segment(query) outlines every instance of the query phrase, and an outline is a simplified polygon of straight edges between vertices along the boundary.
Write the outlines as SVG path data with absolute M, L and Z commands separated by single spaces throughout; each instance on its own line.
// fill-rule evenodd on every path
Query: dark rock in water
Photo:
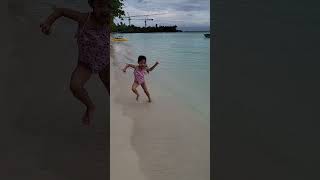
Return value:
M 210 34 L 205 34 L 203 35 L 207 38 L 210 38 Z

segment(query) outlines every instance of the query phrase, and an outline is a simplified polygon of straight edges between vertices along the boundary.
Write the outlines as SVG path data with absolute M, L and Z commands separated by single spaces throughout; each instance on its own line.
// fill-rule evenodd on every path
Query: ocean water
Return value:
M 126 42 L 119 42 L 127 45 L 131 50 L 129 62 L 136 63 L 138 55 L 146 55 L 148 66 L 152 66 L 156 60 L 160 62 L 159 66 L 149 75 L 152 82 L 151 84 L 156 84 L 158 89 L 160 88 L 163 95 L 167 93 L 173 95 L 181 102 L 189 106 L 191 110 L 197 112 L 204 119 L 209 121 L 210 117 L 210 40 L 204 37 L 204 32 L 184 32 L 182 33 L 146 33 L 120 34 L 124 37 L 130 40 Z

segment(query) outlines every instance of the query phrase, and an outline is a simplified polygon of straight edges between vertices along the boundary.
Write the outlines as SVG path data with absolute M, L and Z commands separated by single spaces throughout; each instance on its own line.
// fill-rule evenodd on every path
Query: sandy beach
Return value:
M 139 90 L 141 94 L 140 102 L 136 102 L 135 98 L 130 89 L 132 82 L 132 70 L 125 73 L 120 71 L 127 59 L 132 59 L 130 49 L 123 43 L 114 43 L 112 49 L 113 53 L 111 61 L 111 97 L 110 101 L 111 109 L 111 177 L 117 177 L 113 179 L 121 179 L 125 177 L 131 177 L 131 179 L 174 180 L 180 179 L 187 180 L 192 180 L 196 179 L 203 180 L 209 179 L 210 175 L 209 146 L 209 127 L 207 122 L 201 122 L 197 116 L 189 111 L 190 109 L 177 101 L 171 95 L 165 95 L 156 83 L 151 81 L 153 75 L 147 76 L 148 85 L 153 99 L 153 103 L 148 103 L 141 88 Z M 129 170 L 127 174 L 121 172 Z

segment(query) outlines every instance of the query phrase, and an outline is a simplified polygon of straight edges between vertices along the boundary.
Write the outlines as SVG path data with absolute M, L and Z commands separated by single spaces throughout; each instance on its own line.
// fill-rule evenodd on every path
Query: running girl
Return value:
M 132 90 L 136 95 L 136 99 L 138 102 L 140 96 L 137 90 L 137 87 L 141 85 L 141 86 L 143 89 L 148 98 L 148 102 L 151 102 L 151 99 L 149 91 L 148 91 L 144 77 L 145 73 L 148 72 L 148 73 L 154 69 L 159 63 L 160 62 L 157 62 L 150 68 L 149 69 L 146 63 L 146 57 L 144 56 L 139 56 L 138 59 L 138 65 L 128 64 L 124 67 L 123 72 L 126 72 L 127 68 L 131 67 L 132 68 L 134 69 L 134 81 L 132 86 Z
M 92 12 L 84 13 L 69 9 L 63 8 L 58 8 L 54 7 L 54 11 L 40 26 L 43 33 L 49 36 L 51 28 L 55 21 L 61 17 L 66 17 L 75 21 L 78 23 L 78 30 L 76 35 L 77 39 L 79 53 L 78 56 L 78 63 L 72 74 L 70 85 L 70 88 L 74 96 L 84 104 L 86 108 L 82 121 L 85 125 L 89 125 L 91 120 L 93 119 L 93 115 L 96 108 L 84 87 L 86 83 L 90 78 L 92 74 L 99 74 L 100 78 L 107 90 L 108 95 L 109 93 L 109 72 L 110 50 L 110 32 L 112 19 L 111 12 L 111 0 L 88 0 L 89 5 L 93 9 Z

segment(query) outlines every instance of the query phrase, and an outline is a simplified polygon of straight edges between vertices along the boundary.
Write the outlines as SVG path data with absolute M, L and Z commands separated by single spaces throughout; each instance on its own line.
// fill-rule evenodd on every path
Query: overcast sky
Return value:
M 124 0 L 124 11 L 132 16 L 134 15 L 157 14 L 159 13 L 163 15 L 156 15 L 148 17 L 154 19 L 154 21 L 147 21 L 147 26 L 154 26 L 155 24 L 162 25 L 177 25 L 178 29 L 185 30 L 209 30 L 210 22 L 210 0 Z M 137 26 L 144 26 L 144 20 L 132 20 L 131 23 Z M 145 17 L 135 17 L 135 19 L 142 19 Z M 126 18 L 123 22 L 128 24 L 128 20 Z M 119 22 L 122 20 L 117 19 L 114 21 Z

